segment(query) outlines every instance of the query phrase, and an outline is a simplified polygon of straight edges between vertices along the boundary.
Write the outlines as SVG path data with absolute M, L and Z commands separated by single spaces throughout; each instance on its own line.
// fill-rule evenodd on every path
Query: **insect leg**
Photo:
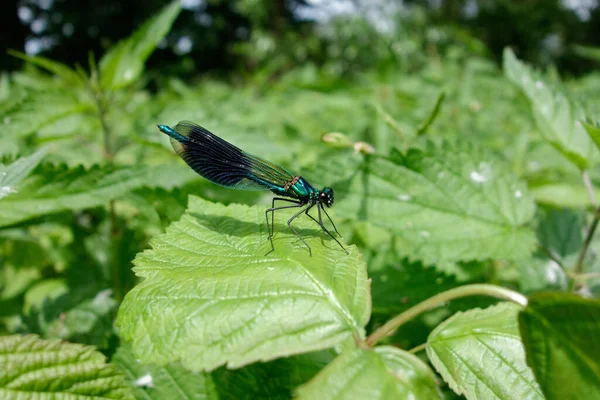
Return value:
M 300 202 L 291 201 L 287 199 L 283 199 L 290 202 L 296 203 L 296 205 L 288 206 L 276 207 L 268 208 L 265 212 L 265 216 L 268 230 L 269 234 L 268 238 L 269 238 L 271 246 L 272 247 L 270 251 L 265 254 L 266 255 L 274 251 L 273 236 L 271 232 L 271 228 L 269 228 L 269 223 L 268 214 L 269 212 L 274 213 L 274 211 L 279 210 L 293 208 L 298 208 L 303 206 L 304 204 Z M 274 231 L 274 224 L 272 230 Z M 278 198 L 276 199 L 280 200 L 282 199 Z
M 341 237 L 341 235 L 338 231 L 335 225 L 330 217 L 323 206 L 321 205 L 320 204 L 319 215 L 319 219 L 321 223 L 323 226 L 320 212 L 322 208 L 322 210 L 325 214 L 329 220 L 333 227 L 335 232 Z
M 324 209 L 322 205 L 323 204 L 318 204 L 318 209 L 319 221 L 316 222 L 319 224 L 323 231 L 325 231 L 329 236 L 335 240 L 346 253 L 346 254 L 350 254 L 349 253 L 333 234 L 327 229 L 326 228 L 322 222 L 321 210 L 323 209 L 323 210 L 330 220 L 331 222 L 331 220 Z M 334 228 L 335 230 L 335 226 L 334 224 Z M 332 224 L 333 226 L 333 221 Z
M 295 234 L 307 247 L 309 251 L 309 255 L 312 256 L 312 253 L 311 248 L 302 237 L 291 224 L 291 222 L 301 214 L 304 212 L 306 213 L 316 204 L 309 204 L 307 207 L 301 210 L 295 214 L 289 219 L 287 223 L 289 227 Z
M 275 208 L 275 202 L 276 200 L 288 202 L 296 204 L 303 204 L 302 202 L 295 200 L 286 198 L 278 197 L 274 197 L 272 200 L 272 205 L 271 209 L 267 209 L 265 213 L 266 217 L 269 210 L 272 214 L 271 222 L 270 226 L 271 226 L 273 231 L 271 233 L 271 229 L 269 229 L 269 225 L 268 216 L 267 219 L 267 226 L 269 234 L 269 237 L 272 237 L 274 233 L 274 210 L 278 209 L 280 208 Z

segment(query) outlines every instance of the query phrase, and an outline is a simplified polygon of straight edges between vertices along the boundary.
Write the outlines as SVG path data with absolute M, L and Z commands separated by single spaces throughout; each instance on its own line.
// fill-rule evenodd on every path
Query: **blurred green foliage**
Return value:
M 125 40 L 78 60 L 76 68 L 53 59 L 12 53 L 26 62 L 22 70 L 1 73 L 0 85 L 0 334 L 31 333 L 95 346 L 123 369 L 138 398 L 150 398 L 145 383 L 137 381 L 145 371 L 128 348 L 120 346 L 119 332 L 113 327 L 119 305 L 138 281 L 131 271 L 133 259 L 170 225 L 170 232 L 154 243 L 154 254 L 162 255 L 188 236 L 173 234 L 192 195 L 218 203 L 268 207 L 270 193 L 227 190 L 198 177 L 174 153 L 167 138 L 156 129 L 156 123 L 173 125 L 183 119 L 195 121 L 241 148 L 303 175 L 318 187 L 333 185 L 337 197 L 331 213 L 346 241 L 361 253 L 343 271 L 366 271 L 371 280 L 371 320 L 355 332 L 371 332 L 396 315 L 437 294 L 470 282 L 508 286 L 527 295 L 541 290 L 574 291 L 591 298 L 600 296 L 600 240 L 589 234 L 598 218 L 598 121 L 600 117 L 600 73 L 584 66 L 570 71 L 587 72 L 576 79 L 553 66 L 538 72 L 505 49 L 504 69 L 493 59 L 498 50 L 484 36 L 473 35 L 449 22 L 458 9 L 442 7 L 435 12 L 416 7 L 398 16 L 400 29 L 385 33 L 360 16 L 334 19 L 324 27 L 297 23 L 288 12 L 255 0 L 238 2 L 234 12 L 252 27 L 244 40 L 226 42 L 226 53 L 240 58 L 227 67 L 234 71 L 227 79 L 196 74 L 195 52 L 154 70 L 161 53 L 151 54 L 187 11 L 172 2 Z M 165 374 L 185 381 L 184 395 L 198 390 L 213 398 L 267 397 L 286 398 L 327 365 L 323 375 L 299 391 L 300 396 L 323 386 L 323 376 L 345 376 L 357 358 L 381 371 L 417 369 L 425 385 L 416 388 L 426 394 L 436 382 L 426 364 L 402 350 L 380 347 L 377 353 L 350 350 L 345 341 L 334 348 L 341 358 L 328 351 L 304 354 L 230 371 L 223 367 L 209 373 L 185 371 L 180 364 L 153 367 L 157 385 L 168 385 Z M 383 342 L 407 350 L 425 343 L 431 331 L 454 312 L 488 306 L 495 301 L 478 297 L 455 301 L 413 319 Z M 518 366 L 524 365 L 515 308 L 501 313 L 518 348 Z M 255 209 L 205 205 L 203 212 L 230 212 L 238 223 Z M 342 264 L 314 239 L 319 248 L 311 268 Z M 193 254 L 198 242 L 188 242 L 190 257 L 198 269 L 224 253 Z M 477 331 L 469 315 L 493 316 L 493 307 L 450 320 Z M 498 2 L 508 21 L 531 10 Z M 396 384 L 390 377 L 362 377 L 382 387 Z M 579 48 L 589 62 L 598 62 L 595 47 Z M 136 263 L 151 270 L 157 260 L 143 254 Z M 261 238 L 252 228 L 245 239 L 235 236 L 228 245 Z M 220 224 L 207 236 L 219 240 L 228 234 Z M 454 368 L 439 361 L 436 368 L 448 377 Z M 139 312 L 146 303 L 130 299 L 132 314 Z M 228 2 L 214 1 L 207 6 L 232 10 Z M 310 265 L 306 255 L 292 254 L 296 263 Z M 525 39 L 521 42 L 534 49 L 542 39 Z M 158 327 L 178 331 L 177 320 Z M 232 360 L 219 359 L 210 365 L 221 365 Z M 184 257 L 175 249 L 171 261 Z M 523 373 L 527 386 L 534 375 Z M 462 384 L 448 379 L 454 390 Z M 190 232 L 202 236 L 192 223 Z M 500 375 L 489 382 L 507 381 Z M 272 353 L 254 359 L 273 359 Z M 165 285 L 178 280 L 164 278 Z

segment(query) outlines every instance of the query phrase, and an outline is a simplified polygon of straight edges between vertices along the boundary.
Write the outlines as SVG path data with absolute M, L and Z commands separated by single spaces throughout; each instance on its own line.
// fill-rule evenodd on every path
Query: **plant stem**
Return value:
M 600 220 L 600 208 L 595 210 L 595 211 L 592 223 L 587 230 L 586 236 L 583 245 L 581 249 L 576 263 L 571 272 L 575 275 L 582 273 L 583 263 L 586 255 L 596 229 Z
M 597 206 L 597 203 L 595 194 L 592 182 L 591 181 L 587 170 L 582 171 L 582 177 L 591 203 L 594 208 L 598 207 Z
M 415 354 L 427 348 L 427 343 L 423 343 L 413 348 L 408 351 L 410 353 Z
M 477 295 L 490 296 L 505 300 L 511 301 L 524 307 L 527 307 L 527 298 L 519 293 L 499 286 L 487 284 L 472 284 L 454 288 L 438 294 L 418 304 L 393 318 L 379 328 L 366 339 L 367 346 L 371 347 L 384 337 L 390 335 L 398 328 L 405 323 L 422 313 L 430 310 L 452 300 L 464 297 Z

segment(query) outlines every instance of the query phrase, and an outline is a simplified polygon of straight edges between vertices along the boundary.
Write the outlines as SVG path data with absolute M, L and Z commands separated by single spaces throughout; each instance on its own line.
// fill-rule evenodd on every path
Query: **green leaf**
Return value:
M 8 50 L 8 54 L 16 57 L 42 68 L 59 76 L 66 82 L 64 83 L 81 85 L 85 84 L 81 76 L 77 72 L 66 65 L 57 61 L 38 56 L 30 56 L 24 53 L 12 50 Z
M 596 123 L 592 123 L 591 121 L 589 122 L 582 122 L 583 127 L 584 127 L 588 134 L 598 149 L 600 149 L 600 124 Z
M 20 158 L 9 165 L 0 164 L 0 199 L 14 192 L 16 185 L 22 181 L 38 164 L 46 153 L 45 149 L 41 149 L 29 156 Z
M 562 293 L 538 293 L 531 297 L 527 308 L 519 313 L 519 325 L 527 357 L 527 362 L 531 367 L 547 399 L 578 399 L 583 393 L 587 399 L 600 398 L 600 326 L 600 301 Z
M 219 366 L 238 367 L 257 361 L 271 360 L 278 357 L 328 348 L 351 338 L 361 339 L 370 314 L 370 297 L 365 265 L 355 247 L 350 247 L 348 256 L 321 232 L 309 218 L 298 218 L 294 224 L 312 248 L 313 257 L 289 229 L 276 222 L 275 252 L 265 256 L 270 247 L 266 230 L 264 208 L 236 205 L 224 206 L 210 203 L 191 196 L 186 214 L 167 229 L 167 233 L 151 240 L 152 249 L 139 254 L 134 262 L 136 275 L 146 278 L 127 294 L 120 308 L 117 321 L 122 339 L 133 341 L 133 352 L 144 362 L 162 365 L 180 360 L 186 368 L 193 370 L 211 370 Z
M 10 336 L 0 337 L 0 399 L 82 399 L 112 399 L 125 400 L 134 398 L 129 387 L 125 386 L 124 377 L 112 366 L 105 363 L 105 357 L 91 347 L 52 340 L 42 340 L 33 335 L 25 336 Z
M 139 78 L 143 71 L 145 62 L 161 40 L 169 31 L 173 22 L 179 14 L 181 7 L 179 1 L 175 1 L 166 7 L 157 15 L 145 23 L 131 36 L 115 45 L 110 51 L 106 53 L 100 61 L 100 75 L 102 87 L 114 90 L 127 86 Z
M 512 303 L 501 303 L 484 309 L 476 309 L 458 313 L 441 324 L 430 334 L 427 343 L 427 354 L 434 367 L 457 394 L 462 394 L 468 399 L 505 399 L 545 399 L 531 371 L 525 361 L 525 355 L 517 324 L 517 314 L 520 308 Z
M 135 358 L 127 346 L 121 346 L 111 360 L 125 375 L 131 386 L 135 386 L 134 393 L 137 399 L 201 400 L 219 400 L 216 389 L 210 374 L 190 372 L 178 364 L 162 366 L 150 365 L 144 365 Z
M 36 172 L 19 185 L 16 192 L 0 199 L 0 227 L 14 224 L 35 217 L 68 210 L 78 210 L 102 205 L 113 199 L 120 197 L 134 189 L 147 185 L 152 181 L 152 174 L 153 168 L 143 167 L 127 167 L 119 168 L 108 166 L 101 167 L 97 166 L 87 169 L 80 167 L 69 169 L 63 166 L 42 165 Z
M 2 134 L 13 138 L 26 136 L 37 131 L 42 128 L 70 115 L 84 112 L 94 110 L 94 105 L 86 101 L 82 101 L 70 92 L 62 91 L 60 92 L 36 92 L 28 93 L 23 100 L 18 102 L 0 114 L 0 121 L 2 121 Z
M 336 215 L 351 216 L 388 229 L 396 235 L 396 248 L 399 255 L 423 261 L 426 265 L 486 259 L 512 259 L 525 257 L 530 254 L 535 244 L 534 230 L 527 226 L 534 216 L 534 204 L 524 183 L 515 178 L 508 166 L 484 149 L 467 143 L 445 144 L 438 146 L 430 146 L 425 150 L 411 150 L 403 159 L 395 161 L 378 157 L 368 157 L 359 172 L 353 171 L 351 177 L 339 179 L 340 171 L 345 171 L 344 165 L 331 165 L 322 171 L 331 171 L 331 185 L 336 191 Z
M 582 212 L 577 212 L 572 210 L 548 208 L 543 210 L 537 233 L 540 244 L 555 258 L 568 265 L 572 264 L 575 261 L 583 243 L 583 233 L 585 220 Z
M 435 375 L 423 361 L 408 352 L 389 346 L 381 346 L 374 349 L 352 349 L 343 353 L 325 368 L 313 379 L 298 389 L 298 400 L 329 399 L 431 399 L 442 398 L 438 388 Z
M 505 75 L 517 86 L 521 89 L 530 102 L 532 110 L 538 129 L 545 139 L 564 155 L 568 159 L 582 170 L 587 169 L 595 164 L 599 159 L 598 149 L 592 143 L 581 123 L 585 118 L 582 108 L 565 95 L 549 87 L 536 72 L 516 58 L 512 50 L 506 48 L 504 52 L 504 67 Z

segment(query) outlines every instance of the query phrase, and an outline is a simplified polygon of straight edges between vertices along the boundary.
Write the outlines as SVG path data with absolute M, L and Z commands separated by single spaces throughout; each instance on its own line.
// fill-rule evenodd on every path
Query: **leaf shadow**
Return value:
M 262 223 L 255 223 L 243 221 L 233 217 L 220 215 L 202 214 L 191 212 L 186 213 L 195 218 L 205 227 L 217 233 L 230 235 L 238 237 L 245 237 L 258 233 L 266 238 L 268 236 L 266 222 Z M 328 240 L 333 240 L 315 223 L 318 229 L 304 228 L 300 228 L 294 227 L 303 238 L 318 237 Z M 294 234 L 287 225 L 275 222 L 274 239 L 278 232 L 289 232 L 292 236 Z M 303 217 L 308 219 L 310 218 L 301 214 L 298 219 Z

